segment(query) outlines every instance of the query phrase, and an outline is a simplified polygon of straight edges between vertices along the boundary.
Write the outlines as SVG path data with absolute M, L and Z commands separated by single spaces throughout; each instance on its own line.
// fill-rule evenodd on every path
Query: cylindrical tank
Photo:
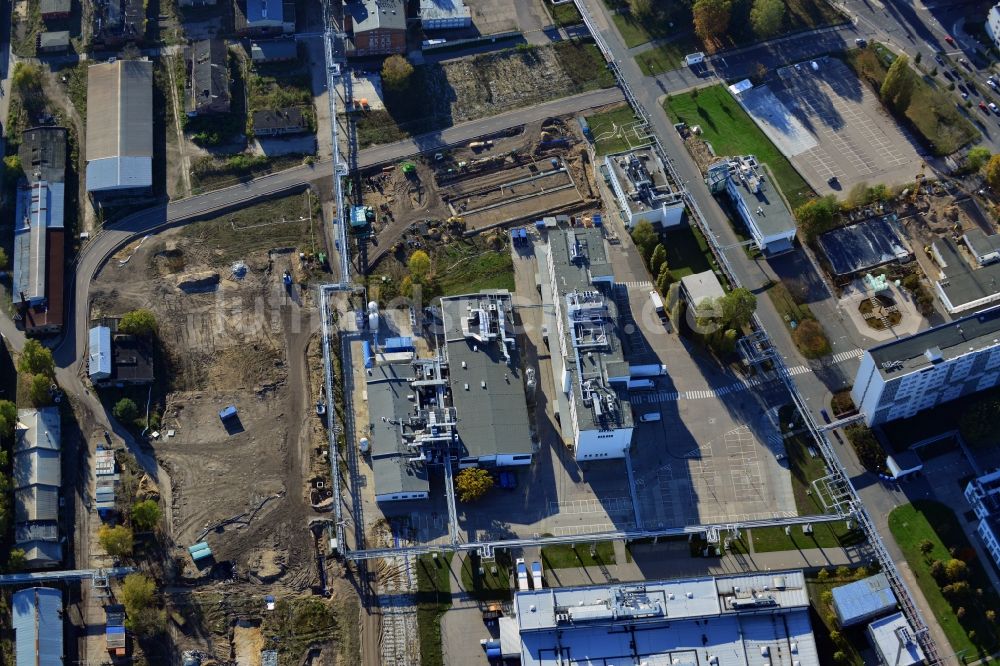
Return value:
M 377 312 L 372 312 L 368 314 L 369 329 L 373 331 L 378 331 L 379 325 L 379 316 Z
M 377 312 L 378 309 L 378 305 L 376 301 L 372 301 L 368 303 L 368 312 L 371 313 Z

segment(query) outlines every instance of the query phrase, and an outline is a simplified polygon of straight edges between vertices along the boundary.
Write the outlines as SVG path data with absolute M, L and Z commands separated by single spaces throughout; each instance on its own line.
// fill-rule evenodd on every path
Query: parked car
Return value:
M 972 68 L 968 60 L 964 58 L 960 58 L 959 61 L 962 66 L 971 71 L 973 69 Z
M 940 54 L 935 54 L 934 58 L 936 62 L 940 65 L 944 65 L 945 63 L 944 59 L 943 58 Z
M 515 472 L 504 471 L 498 472 L 498 486 L 503 489 L 511 490 L 517 487 L 517 478 Z
M 978 105 L 980 109 L 981 110 L 985 112 L 989 110 L 987 106 L 984 102 L 980 101 Z
M 998 89 L 998 85 L 997 81 L 993 78 L 992 77 L 987 79 L 987 83 L 993 90 L 997 90 Z
M 955 41 L 950 35 L 946 35 L 944 39 L 949 44 L 953 46 L 955 45 Z
M 1000 115 L 1000 107 L 998 107 L 995 103 L 991 102 L 988 105 L 989 109 L 994 113 Z
M 863 38 L 855 38 L 855 43 L 859 48 L 863 48 L 867 46 L 867 42 L 868 41 Z
M 954 81 L 956 79 L 955 78 L 949 70 L 944 70 L 943 69 L 942 74 L 946 79 L 950 81 Z

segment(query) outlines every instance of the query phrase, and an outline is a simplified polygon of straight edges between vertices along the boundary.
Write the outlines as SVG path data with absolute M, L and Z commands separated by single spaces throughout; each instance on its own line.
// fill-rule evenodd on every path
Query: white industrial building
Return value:
M 872 425 L 910 417 L 921 411 L 966 395 L 994 387 L 1000 382 L 1000 307 L 992 308 L 924 331 L 908 337 L 888 342 L 865 351 L 851 391 L 854 402 L 862 413 L 867 424 Z
M 625 361 L 618 326 L 618 311 L 613 297 L 614 277 L 601 231 L 595 227 L 550 231 L 547 244 L 536 245 L 545 315 L 546 335 L 551 352 L 554 393 L 564 439 L 573 446 L 577 461 L 622 458 L 631 444 L 633 425 L 632 411 L 626 394 L 612 387 L 612 383 L 628 383 L 631 370 Z
M 709 167 L 707 181 L 713 193 L 726 191 L 750 234 L 756 247 L 769 256 L 792 250 L 797 227 L 791 210 L 774 183 L 769 171 L 752 154 L 719 161 Z
M 676 227 L 682 223 L 685 206 L 681 194 L 671 187 L 663 164 L 651 146 L 605 156 L 605 169 L 625 224 L 630 229 L 642 220 L 662 228 Z
M 803 574 L 800 570 L 765 574 L 699 578 L 587 587 L 553 588 L 515 592 L 514 609 L 517 632 L 501 630 L 501 654 L 519 656 L 522 666 L 553 666 L 565 664 L 630 664 L 708 666 L 816 666 L 820 663 L 809 619 L 809 602 Z
M 979 521 L 976 530 L 985 548 L 996 564 L 1000 567 L 1000 469 L 974 479 L 967 484 L 964 494 Z
M 466 28 L 472 26 L 471 11 L 462 0 L 420 0 L 419 10 L 422 28 L 427 31 Z
M 885 666 L 914 666 L 924 663 L 925 659 L 923 651 L 916 642 L 913 630 L 902 613 L 897 613 L 891 616 L 875 621 L 868 626 L 868 637 L 879 658 L 879 663 Z
M 989 9 L 985 27 L 988 35 L 992 41 L 995 48 L 1000 48 L 1000 2 Z

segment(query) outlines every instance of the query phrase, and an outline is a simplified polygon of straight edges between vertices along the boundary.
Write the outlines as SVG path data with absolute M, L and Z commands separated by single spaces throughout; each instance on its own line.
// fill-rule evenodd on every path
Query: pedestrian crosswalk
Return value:
M 861 357 L 864 350 L 858 349 L 842 352 L 835 354 L 831 357 L 834 363 L 840 363 L 851 360 L 855 360 Z
M 626 282 L 622 282 L 617 284 L 627 287 L 640 288 L 647 289 L 652 288 L 653 284 L 649 281 L 628 281 Z

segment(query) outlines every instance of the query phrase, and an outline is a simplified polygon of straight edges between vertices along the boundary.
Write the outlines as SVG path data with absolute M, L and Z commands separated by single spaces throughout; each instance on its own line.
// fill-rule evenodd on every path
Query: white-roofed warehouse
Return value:
M 86 140 L 86 183 L 88 193 L 97 201 L 147 195 L 152 192 L 152 158 L 153 154 L 152 123 L 152 63 L 147 60 L 119 60 L 115 62 L 92 65 L 88 70 L 88 110 Z

